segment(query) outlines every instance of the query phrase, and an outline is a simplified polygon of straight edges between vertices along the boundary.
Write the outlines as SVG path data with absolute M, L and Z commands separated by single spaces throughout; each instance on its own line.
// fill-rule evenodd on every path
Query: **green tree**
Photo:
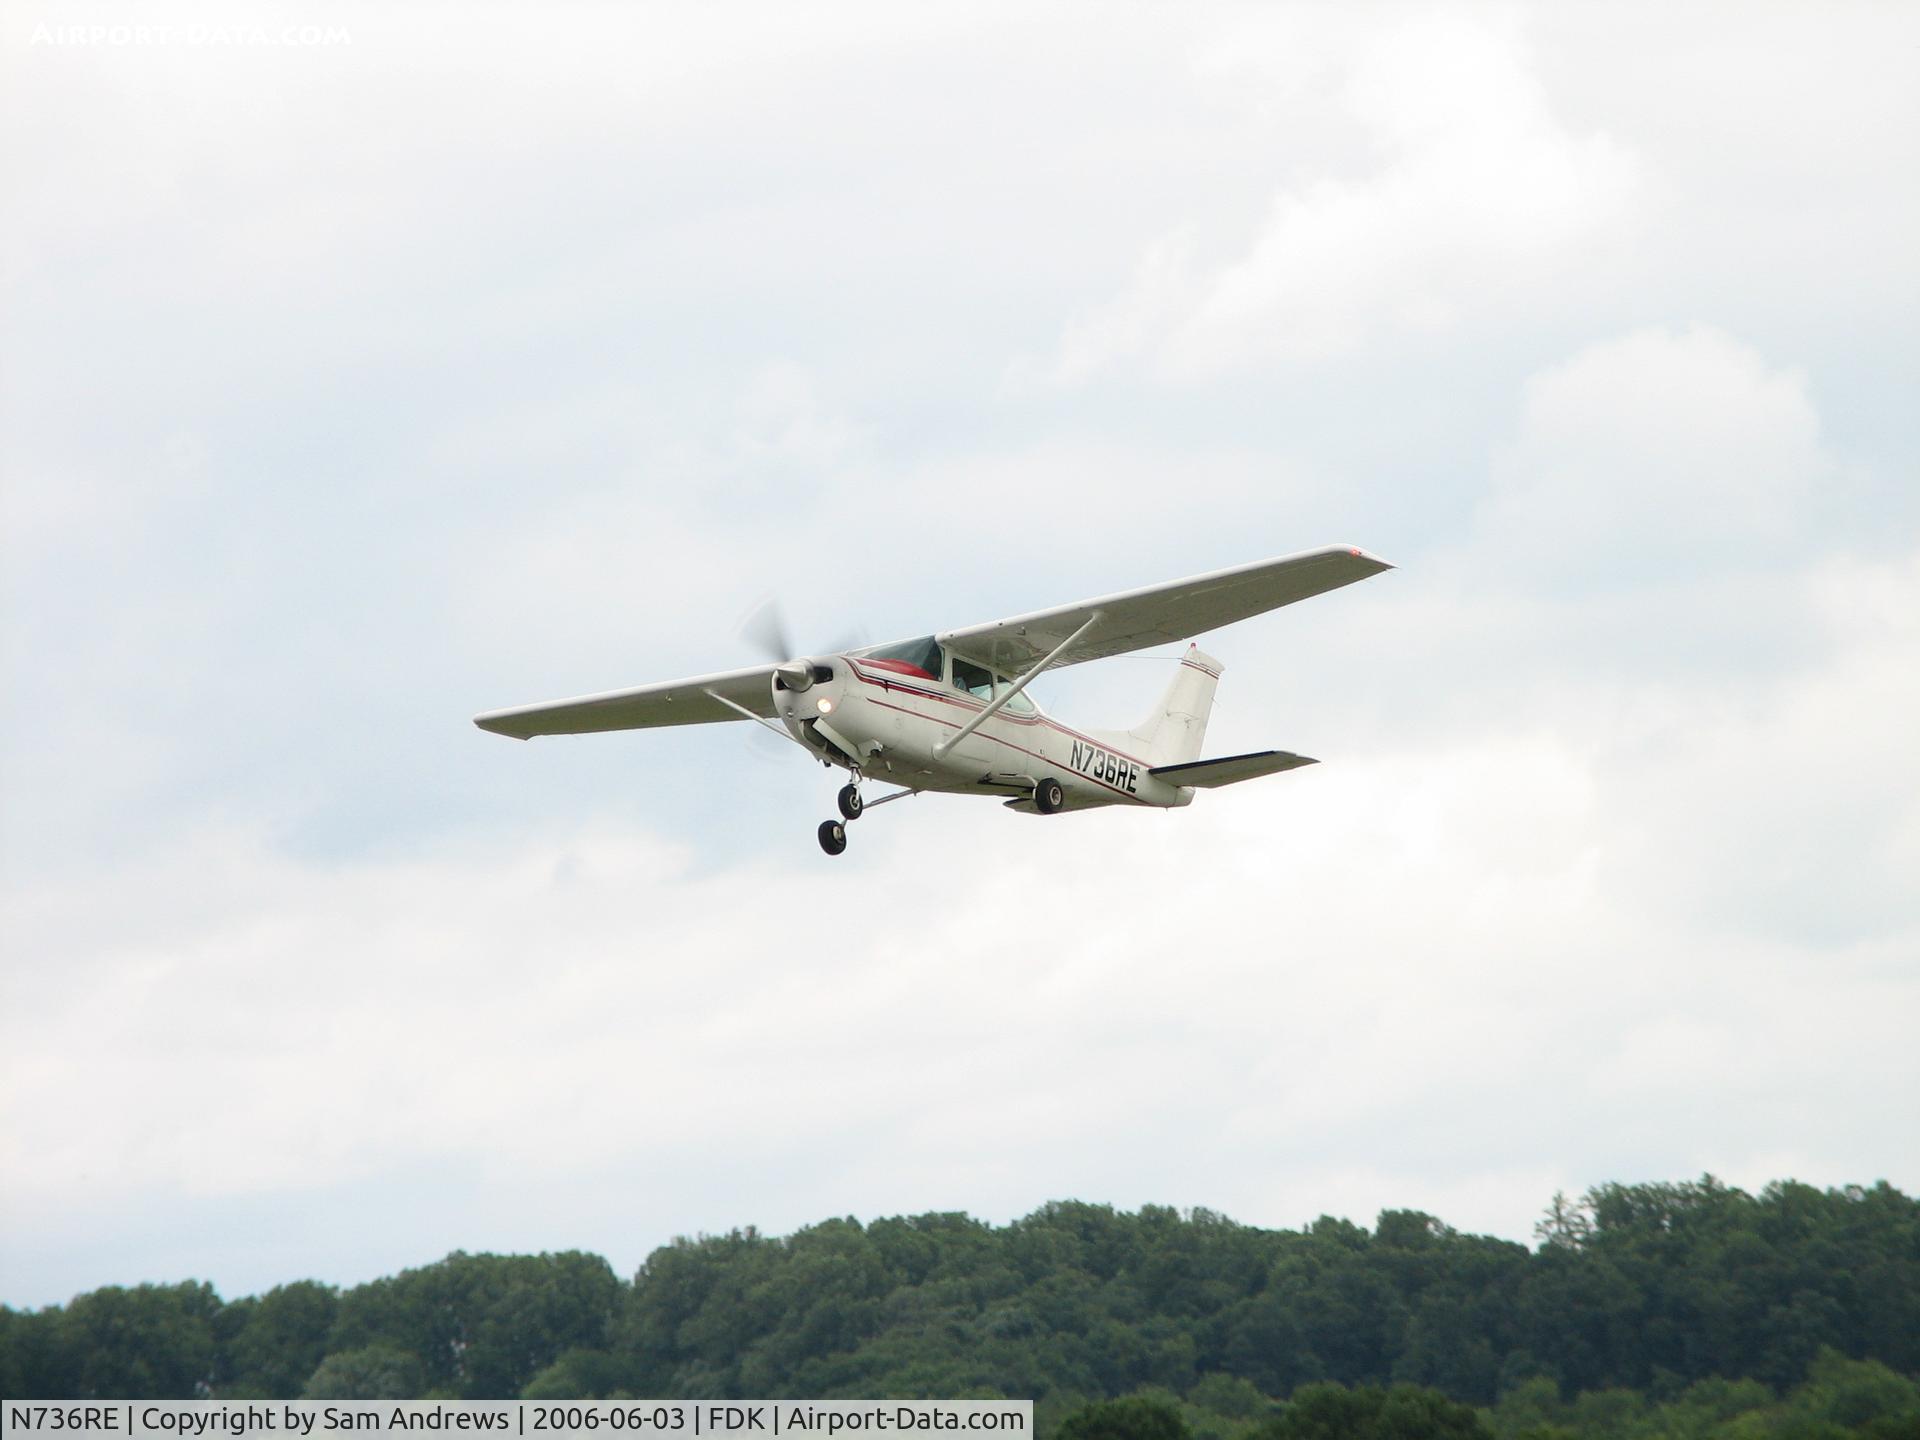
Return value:
M 632 1394 L 628 1365 L 607 1351 L 570 1349 L 532 1378 L 521 1392 L 520 1398 L 532 1400 L 601 1399 L 614 1397 L 620 1393 Z
M 1829 1348 L 1816 1355 L 1806 1383 L 1791 1396 L 1791 1409 L 1798 1415 L 1860 1433 L 1872 1425 L 1891 1430 L 1904 1424 L 1908 1430 L 1920 1430 L 1920 1385 L 1876 1361 L 1853 1361 Z
M 471 1398 L 510 1398 L 568 1348 L 605 1349 L 622 1290 L 604 1259 L 575 1252 L 529 1256 L 469 1255 L 457 1252 L 438 1263 L 353 1289 L 340 1297 L 329 1349 L 337 1352 L 379 1346 L 417 1355 L 429 1388 Z
M 378 1400 L 419 1398 L 424 1392 L 424 1369 L 418 1356 L 389 1346 L 376 1345 L 327 1355 L 304 1386 L 303 1397 L 309 1399 Z
M 334 1288 L 315 1281 L 300 1281 L 274 1288 L 256 1300 L 227 1308 L 242 1315 L 242 1323 L 225 1345 L 227 1382 L 218 1388 L 223 1398 L 296 1398 L 325 1356 L 339 1303 Z
M 1556 1247 L 1569 1250 L 1580 1250 L 1593 1236 L 1593 1216 L 1586 1205 L 1569 1200 L 1564 1192 L 1556 1191 L 1542 1219 L 1534 1226 L 1534 1238 L 1543 1247 Z
M 1177 1406 L 1165 1399 L 1131 1395 L 1125 1398 L 1094 1402 L 1067 1416 L 1056 1431 L 1056 1440 L 1191 1440 L 1191 1432 Z
M 72 1381 L 77 1398 L 196 1398 L 209 1392 L 216 1360 L 214 1320 L 222 1304 L 210 1285 L 188 1282 L 182 1284 L 103 1288 L 78 1296 L 67 1306 L 58 1324 L 74 1357 Z
M 1187 1393 L 1188 1403 L 1199 1409 L 1235 1420 L 1253 1420 L 1272 1408 L 1273 1402 L 1254 1385 L 1242 1378 L 1216 1372 L 1202 1378 Z
M 0 1306 L 0 1399 L 79 1397 L 80 1342 L 66 1327 L 64 1313 L 56 1306 L 37 1311 L 17 1311 Z
M 1369 1385 L 1351 1389 L 1327 1382 L 1301 1388 L 1286 1405 L 1254 1430 L 1254 1440 L 1492 1440 L 1492 1433 L 1474 1410 L 1428 1388 L 1402 1385 L 1386 1389 Z

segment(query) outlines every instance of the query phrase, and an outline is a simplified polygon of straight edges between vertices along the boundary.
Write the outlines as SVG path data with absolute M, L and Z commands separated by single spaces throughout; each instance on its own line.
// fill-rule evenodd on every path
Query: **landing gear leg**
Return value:
M 865 805 L 859 786 L 863 777 L 860 769 L 854 765 L 850 770 L 851 782 L 841 788 L 837 795 L 837 805 L 841 819 L 822 822 L 817 831 L 818 842 L 828 856 L 837 856 L 844 852 L 847 846 L 845 823 L 857 819 L 863 812 Z

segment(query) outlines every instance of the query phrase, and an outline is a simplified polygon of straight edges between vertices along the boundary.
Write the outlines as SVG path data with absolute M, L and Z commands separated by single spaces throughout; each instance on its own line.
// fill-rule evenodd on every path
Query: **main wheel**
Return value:
M 1044 814 L 1055 814 L 1064 807 L 1065 797 L 1064 788 L 1056 778 L 1048 777 L 1039 781 L 1033 792 L 1033 801 L 1037 810 Z
M 820 825 L 817 833 L 820 846 L 827 855 L 836 856 L 844 852 L 847 847 L 846 831 L 842 822 L 835 820 L 827 820 Z
M 864 805 L 860 790 L 854 785 L 849 783 L 838 792 L 837 800 L 839 811 L 845 819 L 850 821 L 858 818 L 862 812 Z

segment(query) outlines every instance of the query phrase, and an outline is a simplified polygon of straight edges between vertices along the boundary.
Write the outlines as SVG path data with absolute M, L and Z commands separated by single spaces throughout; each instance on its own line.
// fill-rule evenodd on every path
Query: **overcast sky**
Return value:
M 9 2 L 0 10 L 5 302 L 0 1301 L 40 1305 L 103 1284 L 204 1277 L 232 1296 L 308 1275 L 349 1284 L 462 1250 L 593 1249 L 624 1273 L 676 1234 L 938 1209 L 1006 1221 L 1054 1198 L 1205 1206 L 1272 1227 L 1402 1207 L 1521 1240 L 1556 1190 L 1647 1178 L 1920 1183 L 1920 12 L 1909 6 L 423 6 Z M 928 797 L 869 815 L 837 862 L 814 846 L 838 780 L 740 726 L 510 743 L 471 727 L 476 710 L 750 663 L 740 619 L 774 592 L 809 647 L 856 630 L 877 642 L 1332 542 L 1365 545 L 1399 570 L 1210 637 L 1226 669 L 1207 753 L 1292 747 L 1325 763 L 1162 813 L 1019 818 L 985 803 Z M 1041 683 L 1041 703 L 1084 724 L 1131 723 L 1166 681 L 1169 660 L 1084 666 Z

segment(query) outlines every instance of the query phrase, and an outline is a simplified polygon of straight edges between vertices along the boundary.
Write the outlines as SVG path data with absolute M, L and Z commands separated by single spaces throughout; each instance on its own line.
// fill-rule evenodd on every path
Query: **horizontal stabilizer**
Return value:
M 1215 759 L 1155 767 L 1149 773 L 1174 785 L 1204 788 L 1216 788 L 1317 763 L 1314 759 L 1283 751 L 1265 751 Z

